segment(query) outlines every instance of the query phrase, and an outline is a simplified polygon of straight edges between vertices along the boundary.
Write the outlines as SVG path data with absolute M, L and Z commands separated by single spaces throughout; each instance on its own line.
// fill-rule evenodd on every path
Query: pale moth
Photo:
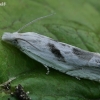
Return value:
M 74 46 L 64 43 L 57 41 L 54 40 L 46 36 L 41 35 L 34 32 L 19 33 L 20 30 L 21 30 L 32 23 L 36 21 L 44 18 L 48 16 L 50 16 L 53 14 L 38 18 L 29 23 L 24 26 L 16 32 L 13 33 L 5 32 L 2 37 L 2 40 L 15 46 L 20 49 L 20 50 L 31 58 L 36 60 L 37 61 L 41 63 L 46 67 L 49 73 L 49 67 L 50 67 L 66 74 L 77 77 L 78 78 L 83 78 L 98 81 L 100 81 L 100 54 L 98 53 L 86 51 Z

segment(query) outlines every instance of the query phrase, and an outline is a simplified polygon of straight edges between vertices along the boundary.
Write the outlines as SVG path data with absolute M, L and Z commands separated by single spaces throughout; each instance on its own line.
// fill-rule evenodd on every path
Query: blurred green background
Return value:
M 10 32 L 12 33 L 16 31 L 22 27 L 22 26 L 31 21 L 42 16 L 48 15 L 52 13 L 56 13 L 56 14 L 52 16 L 36 22 L 23 30 L 20 32 L 36 32 L 43 35 L 53 38 L 53 39 L 73 45 L 89 51 L 98 52 L 100 52 L 100 48 L 99 44 L 100 40 L 100 32 L 99 34 L 100 28 L 100 0 L 0 0 L 0 3 L 4 2 L 7 4 L 4 6 L 0 6 L 0 41 L 4 32 Z M 15 85 L 22 84 L 25 88 L 26 90 L 30 91 L 30 97 L 34 100 L 99 100 L 100 98 L 100 83 L 93 81 L 82 79 L 79 80 L 73 77 L 69 76 L 57 71 L 50 69 L 50 74 L 46 76 L 46 68 L 41 64 L 32 59 L 31 59 L 14 47 L 1 41 L 0 44 L 0 83 L 7 81 L 9 78 L 17 76 L 19 77 L 11 83 L 13 88 Z M 10 96 L 0 88 L 0 100 L 6 100 Z M 13 97 L 11 100 L 15 100 Z

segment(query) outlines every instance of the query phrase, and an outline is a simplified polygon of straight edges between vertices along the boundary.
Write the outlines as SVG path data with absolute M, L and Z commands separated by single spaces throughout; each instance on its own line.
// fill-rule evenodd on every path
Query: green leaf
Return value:
M 24 32 L 36 32 L 43 35 L 53 38 L 53 39 L 73 45 L 89 51 L 100 52 L 100 48 L 99 44 L 100 40 L 100 33 L 99 35 L 100 27 L 100 1 L 98 0 L 8 0 L 10 1 L 6 0 L 1 2 L 6 2 L 6 6 L 0 6 L 0 37 L 2 37 L 3 33 L 6 32 L 10 32 L 12 33 L 16 31 L 22 27 L 22 26 L 31 21 L 42 16 L 48 15 L 52 13 L 56 13 L 56 14 L 52 16 L 36 22 L 23 30 L 21 31 Z M 16 86 L 20 83 L 24 87 L 26 91 L 30 91 L 30 97 L 34 100 L 86 100 L 90 99 L 91 100 L 95 100 L 100 99 L 100 85 L 98 82 L 82 79 L 79 80 L 75 78 L 62 73 L 52 69 L 50 69 L 50 74 L 46 76 L 46 68 L 41 64 L 34 60 L 30 58 L 14 47 L 1 41 L 0 44 L 0 83 L 7 81 L 7 80 L 12 77 L 16 77 L 18 78 L 11 83 L 12 87 Z M 0 89 L 0 99 L 5 100 L 11 96 L 4 91 L 5 90 Z M 15 100 L 13 97 L 11 100 Z

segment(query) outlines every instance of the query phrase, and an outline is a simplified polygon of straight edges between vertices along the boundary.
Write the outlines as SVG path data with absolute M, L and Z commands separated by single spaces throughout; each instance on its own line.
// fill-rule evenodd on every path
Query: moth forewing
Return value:
M 2 36 L 2 40 L 13 45 L 17 47 L 24 53 L 33 59 L 34 59 L 46 66 L 53 68 L 69 75 L 81 78 L 85 78 L 87 79 L 99 81 L 100 79 L 100 54 L 99 54 L 92 52 L 86 51 L 74 46 L 57 41 L 54 40 L 46 36 L 41 35 L 34 32 L 31 32 L 21 33 L 16 32 L 12 34 L 8 33 L 6 33 Z M 22 28 L 20 30 L 24 28 L 22 26 Z

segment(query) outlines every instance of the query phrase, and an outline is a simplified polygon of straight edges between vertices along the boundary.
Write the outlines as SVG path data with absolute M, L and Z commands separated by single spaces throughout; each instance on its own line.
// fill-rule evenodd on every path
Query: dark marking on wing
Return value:
M 48 45 L 51 51 L 55 56 L 56 57 L 57 57 L 59 61 L 61 61 L 65 62 L 64 58 L 59 49 L 57 48 L 56 47 L 54 44 L 48 43 Z
M 66 44 L 62 43 L 61 44 L 62 46 L 66 46 Z
M 80 58 L 85 60 L 89 60 L 93 57 L 93 53 L 86 51 L 76 48 L 73 48 L 73 53 Z
M 66 46 L 70 48 L 70 45 L 69 45 L 65 43 L 60 42 L 60 43 L 62 46 Z
M 51 38 L 49 38 L 51 41 L 58 42 L 58 40 L 55 40 Z
M 14 45 L 17 45 L 18 44 L 18 40 L 16 39 L 12 41 Z
M 98 59 L 94 60 L 98 63 L 100 63 L 100 60 Z

